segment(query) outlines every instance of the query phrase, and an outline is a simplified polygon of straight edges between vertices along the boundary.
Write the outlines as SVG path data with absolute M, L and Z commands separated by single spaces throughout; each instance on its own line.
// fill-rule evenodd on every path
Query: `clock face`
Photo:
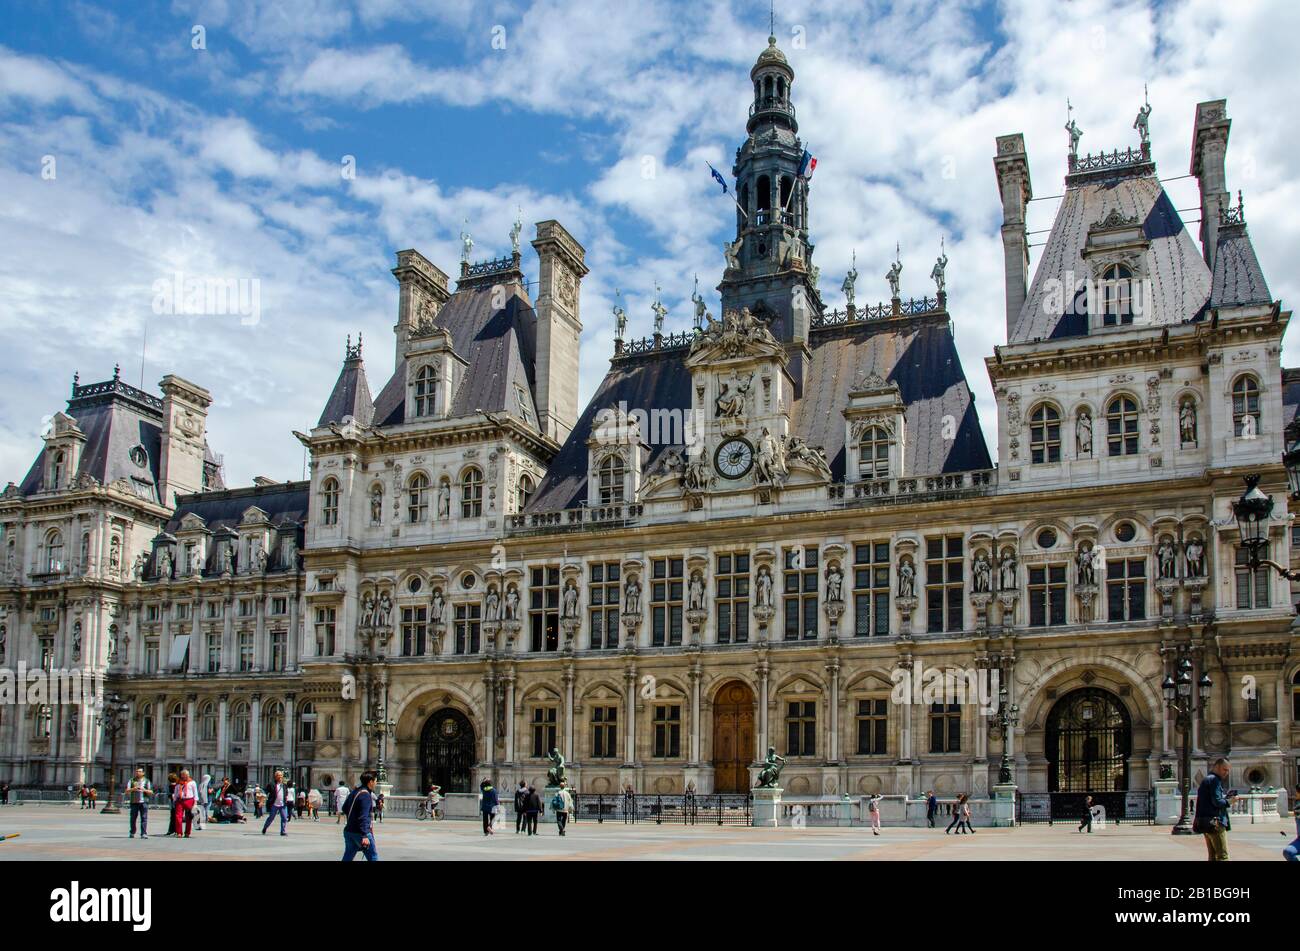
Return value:
M 754 452 L 749 442 L 742 438 L 734 438 L 726 441 L 718 447 L 715 457 L 715 464 L 719 473 L 727 479 L 739 479 L 748 473 L 753 464 Z

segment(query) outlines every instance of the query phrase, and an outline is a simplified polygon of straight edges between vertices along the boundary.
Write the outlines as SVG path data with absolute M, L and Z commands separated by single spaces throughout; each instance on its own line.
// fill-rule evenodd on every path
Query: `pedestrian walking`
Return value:
M 954 828 L 958 829 L 956 834 L 962 834 L 963 830 L 961 827 L 961 805 L 963 797 L 959 795 L 957 799 L 951 804 L 950 810 L 951 822 L 945 830 L 945 834 L 951 833 Z
M 0 785 L 0 805 L 9 805 L 9 794 L 10 788 L 8 782 L 2 782 Z
M 196 824 L 201 830 L 210 818 L 209 808 L 212 778 L 210 774 L 205 773 L 197 785 L 198 796 L 196 805 L 198 810 L 196 817 Z
M 1225 791 L 1224 785 L 1230 773 L 1229 761 L 1221 756 L 1213 765 L 1210 772 L 1201 783 L 1197 792 L 1193 831 L 1203 835 L 1207 846 L 1208 860 L 1214 862 L 1229 861 L 1227 833 L 1230 829 L 1229 808 L 1236 795 L 1234 791 Z
M 322 799 L 321 792 L 313 787 L 307 794 L 308 813 L 313 822 L 319 822 L 319 811 Z
M 552 798 L 551 806 L 555 814 L 558 833 L 561 837 L 566 836 L 566 828 L 573 811 L 573 797 L 567 786 L 567 781 L 562 781 L 560 787 Z
M 1295 794 L 1292 801 L 1292 810 L 1296 828 L 1296 838 L 1284 848 L 1283 854 L 1287 861 L 1294 862 L 1300 862 L 1300 781 L 1298 781 L 1295 788 Z
M 381 823 L 383 822 L 386 802 L 384 793 L 380 792 L 375 796 L 375 801 L 374 816 L 375 820 Z
M 197 785 L 190 776 L 188 770 L 182 770 L 173 791 L 174 824 L 178 836 L 183 820 L 184 826 L 184 837 L 191 837 L 194 814 L 197 798 Z
M 869 797 L 868 804 L 868 808 L 873 835 L 879 835 L 881 826 L 880 803 L 883 797 L 878 793 L 874 793 Z
M 167 837 L 180 835 L 180 829 L 178 825 L 176 812 L 174 807 L 175 791 L 179 778 L 176 773 L 169 773 L 167 777 L 167 800 L 169 811 L 168 826 L 169 830 L 166 834 Z
M 482 820 L 483 835 L 494 835 L 494 821 L 499 805 L 499 798 L 496 790 L 490 780 L 484 779 L 480 784 L 480 809 Z
M 970 834 L 974 834 L 975 831 L 972 824 L 972 811 L 970 806 L 969 797 L 966 793 L 961 798 L 961 819 L 966 831 Z
M 529 836 L 537 835 L 538 821 L 539 817 L 543 810 L 541 798 L 534 787 L 530 785 L 525 801 L 526 829 Z
M 1084 832 L 1086 827 L 1086 833 L 1091 834 L 1092 830 L 1093 816 L 1093 796 L 1087 795 L 1085 799 L 1083 816 L 1077 831 Z
M 514 793 L 513 804 L 516 821 L 516 834 L 526 830 L 526 804 L 528 789 L 526 782 L 520 780 Z
M 938 800 L 932 791 L 927 791 L 926 795 L 927 799 L 926 814 L 927 822 L 929 828 L 936 828 L 936 817 L 938 812 L 939 806 Z
M 265 793 L 266 807 L 266 821 L 261 832 L 264 836 L 278 814 L 280 821 L 280 836 L 287 836 L 286 825 L 289 820 L 289 808 L 292 801 L 289 797 L 290 791 L 284 780 L 282 771 L 276 771 L 272 782 Z
M 151 784 L 142 768 L 137 768 L 132 778 L 128 783 L 127 795 L 129 806 L 129 838 L 135 838 L 138 819 L 141 840 L 148 838 L 147 827 L 149 801 L 153 792 Z
M 334 810 L 336 814 L 336 825 L 340 822 L 344 816 L 344 812 L 343 807 L 349 795 L 349 791 L 341 781 L 334 792 L 332 799 L 334 806 Z
M 258 785 L 254 790 L 255 818 L 261 818 L 264 812 L 267 798 L 264 790 Z
M 294 813 L 297 801 L 297 792 L 293 784 L 288 784 L 285 802 L 286 806 L 286 817 L 287 821 L 292 822 L 294 818 Z
M 372 824 L 372 817 L 375 800 L 374 789 L 376 781 L 376 773 L 367 771 L 361 774 L 359 785 L 348 795 L 341 810 L 346 816 L 346 823 L 343 833 L 345 845 L 342 861 L 351 862 L 359 850 L 365 855 L 367 861 L 378 861 L 377 843 Z

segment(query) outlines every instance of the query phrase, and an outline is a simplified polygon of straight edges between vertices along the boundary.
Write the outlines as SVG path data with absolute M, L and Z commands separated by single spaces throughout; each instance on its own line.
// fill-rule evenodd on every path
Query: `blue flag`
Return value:
M 722 176 L 711 164 L 706 162 L 706 163 L 710 169 L 712 178 L 720 185 L 724 194 L 728 193 L 728 187 L 726 181 Z

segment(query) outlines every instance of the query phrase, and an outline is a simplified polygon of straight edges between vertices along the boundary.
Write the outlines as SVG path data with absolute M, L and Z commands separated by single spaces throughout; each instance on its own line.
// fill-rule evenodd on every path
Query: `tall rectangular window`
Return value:
M 270 632 L 270 641 L 271 656 L 270 661 L 270 669 L 274 671 L 282 671 L 286 669 L 287 659 L 287 633 L 283 630 Z
M 1066 566 L 1062 565 L 1030 566 L 1028 592 L 1030 619 L 1029 623 L 1031 627 L 1045 627 L 1066 624 Z
M 651 604 L 652 636 L 652 646 L 678 646 L 682 644 L 683 618 L 684 561 L 679 557 L 652 559 Z
M 1112 621 L 1145 620 L 1146 580 L 1146 559 L 1119 559 L 1107 561 L 1108 620 Z
M 530 644 L 532 652 L 553 651 L 559 650 L 560 584 L 560 572 L 558 566 L 538 566 L 531 569 L 530 596 L 530 625 L 531 635 Z
M 402 607 L 402 656 L 423 656 L 426 650 L 427 626 L 427 607 L 421 606 Z
M 814 756 L 816 752 L 816 735 L 817 731 L 816 710 L 816 703 L 812 701 L 790 701 L 787 706 L 786 726 L 787 742 L 786 756 Z
M 553 707 L 535 707 L 532 712 L 532 754 L 534 758 L 546 757 L 557 745 L 557 709 Z
M 681 730 L 681 706 L 674 704 L 659 704 L 654 706 L 653 735 L 654 739 L 653 754 L 656 758 L 680 758 Z
M 783 580 L 784 636 L 786 640 L 815 640 L 818 635 L 819 550 L 815 545 L 783 549 Z
M 589 567 L 589 642 L 592 650 L 616 649 L 619 641 L 620 591 L 621 566 L 618 562 L 592 563 Z
M 255 665 L 254 638 L 253 631 L 241 631 L 238 636 L 239 662 L 239 671 L 248 672 L 252 671 Z
M 930 718 L 930 753 L 947 753 L 960 752 L 961 714 L 960 704 L 933 703 L 931 707 Z
M 887 751 L 888 699 L 859 699 L 857 707 L 857 751 L 859 755 L 884 755 Z
M 318 656 L 332 656 L 335 652 L 336 620 L 336 608 L 330 607 L 318 607 L 316 611 L 316 648 Z
M 857 637 L 886 636 L 890 633 L 890 547 L 888 542 L 858 543 L 854 547 L 855 560 L 854 573 L 855 633 Z
M 150 674 L 157 673 L 159 668 L 159 659 L 160 655 L 159 638 L 145 638 L 144 659 L 144 672 Z
M 614 705 L 602 705 L 593 706 L 591 713 L 592 747 L 592 758 L 599 759 L 615 758 L 619 755 L 617 743 L 617 727 L 618 707 Z
M 454 637 L 456 654 L 476 654 L 480 652 L 481 623 L 481 606 L 477 603 L 471 604 L 457 604 L 455 608 Z
M 1246 609 L 1265 608 L 1270 606 L 1269 588 L 1270 578 L 1270 569 L 1264 566 L 1251 570 L 1248 552 L 1243 548 L 1236 548 L 1235 555 L 1236 605 L 1238 609 Z
M 207 673 L 219 673 L 221 664 L 221 642 L 222 636 L 220 632 L 210 632 L 206 635 Z
M 716 570 L 715 574 L 717 631 L 719 643 L 744 643 L 748 642 L 750 609 L 750 557 L 748 553 L 721 554 L 716 557 Z
M 926 587 L 928 632 L 960 632 L 964 626 L 964 576 L 963 539 L 959 536 L 927 537 L 926 544 Z

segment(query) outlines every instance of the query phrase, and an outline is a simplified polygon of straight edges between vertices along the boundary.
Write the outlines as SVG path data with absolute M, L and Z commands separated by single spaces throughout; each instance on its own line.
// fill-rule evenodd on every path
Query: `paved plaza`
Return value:
M 760 828 L 579 822 L 564 839 L 557 836 L 553 823 L 543 823 L 537 837 L 515 835 L 512 824 L 490 839 L 483 836 L 477 824 L 465 821 L 420 822 L 410 819 L 390 819 L 377 829 L 382 860 L 782 860 L 1051 860 L 1204 861 L 1205 849 L 1200 837 L 1173 837 L 1167 827 L 1112 825 L 1091 835 L 1077 834 L 1071 824 L 1027 826 L 1016 829 L 979 829 L 975 835 L 945 835 L 942 829 L 894 828 L 875 836 L 865 828 Z M 0 835 L 18 832 L 21 836 L 0 843 L 0 860 L 327 860 L 339 859 L 342 847 L 340 827 L 330 818 L 292 821 L 289 836 L 260 835 L 260 824 L 210 825 L 187 841 L 165 838 L 165 814 L 156 810 L 150 815 L 156 833 L 147 840 L 129 840 L 125 816 L 106 816 L 59 805 L 0 808 Z M 1281 861 L 1280 850 L 1294 834 L 1293 823 L 1238 827 L 1230 840 L 1233 861 Z

